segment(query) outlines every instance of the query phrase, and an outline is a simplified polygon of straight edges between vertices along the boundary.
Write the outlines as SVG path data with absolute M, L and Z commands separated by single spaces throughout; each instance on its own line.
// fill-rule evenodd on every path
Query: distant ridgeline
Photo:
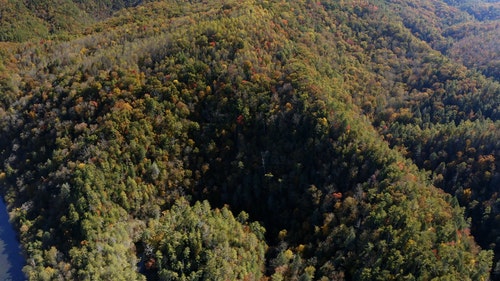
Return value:
M 411 30 L 414 35 L 430 44 L 435 49 L 470 68 L 476 69 L 487 76 L 494 77 L 498 82 L 500 78 L 500 1 L 477 1 L 473 0 L 457 1 L 453 0 L 437 1 L 418 0 L 416 1 L 403 1 L 396 3 L 386 4 L 391 11 L 401 16 L 401 21 Z M 389 3 L 391 1 L 379 1 Z
M 498 21 L 493 15 L 476 16 L 468 7 L 495 13 L 499 2 L 481 2 L 482 10 L 468 2 L 436 1 L 173 1 L 60 1 L 55 5 L 48 1 L 4 1 L 1 6 L 0 47 L 0 184 L 28 261 L 24 271 L 30 280 L 478 280 L 498 279 L 500 252 L 500 209 L 498 203 L 500 136 L 500 88 L 497 64 Z M 483 42 L 482 62 L 475 59 L 467 44 Z
M 48 36 L 71 36 L 80 32 L 86 27 L 100 19 L 106 18 L 110 16 L 115 12 L 123 8 L 136 6 L 141 3 L 148 1 L 136 0 L 131 1 L 123 0 L 92 0 L 88 1 L 76 0 L 61 0 L 57 1 L 43 0 L 6 0 L 1 2 L 0 9 L 0 41 L 11 41 L 22 42 L 31 39 L 35 39 L 45 38 Z

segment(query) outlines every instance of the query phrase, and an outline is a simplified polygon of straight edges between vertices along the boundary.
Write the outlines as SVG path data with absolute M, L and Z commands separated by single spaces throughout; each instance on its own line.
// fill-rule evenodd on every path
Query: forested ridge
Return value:
M 29 280 L 482 280 L 498 279 L 500 261 L 498 188 L 499 184 L 500 90 L 498 66 L 498 1 L 470 1 L 204 1 L 7 1 L 1 5 L 0 44 L 0 185 L 28 261 L 24 269 Z M 469 45 L 483 41 L 481 54 L 472 51 Z

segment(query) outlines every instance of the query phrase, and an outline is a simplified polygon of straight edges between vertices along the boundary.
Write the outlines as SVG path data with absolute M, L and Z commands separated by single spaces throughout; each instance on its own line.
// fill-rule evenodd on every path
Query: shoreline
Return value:
M 0 280 L 25 280 L 26 278 L 22 270 L 26 262 L 21 253 L 21 248 L 19 242 L 16 237 L 16 233 L 9 220 L 9 217 L 6 206 L 2 198 L 0 201 Z

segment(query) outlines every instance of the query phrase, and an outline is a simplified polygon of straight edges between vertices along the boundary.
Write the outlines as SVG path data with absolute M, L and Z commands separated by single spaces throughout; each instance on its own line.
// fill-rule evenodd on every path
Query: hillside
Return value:
M 399 16 L 402 23 L 411 30 L 414 35 L 428 43 L 435 49 L 470 68 L 479 70 L 485 75 L 500 80 L 500 60 L 498 55 L 500 51 L 500 1 L 484 1 L 468 0 L 460 1 L 418 0 L 416 1 L 372 1 L 387 9 L 394 15 Z
M 134 6 L 147 1 L 137 0 L 95 0 L 90 1 L 72 0 L 58 0 L 54 1 L 44 0 L 4 0 L 0 2 L 0 42 L 12 41 L 21 42 L 32 39 L 45 39 L 48 37 L 57 37 L 72 36 L 82 32 L 85 27 L 101 19 L 105 19 L 117 11 L 124 8 Z
M 215 1 L 95 2 L 64 1 L 44 12 L 29 1 L 12 1 L 1 12 L 25 24 L 4 36 L 0 56 L 0 131 L 0 183 L 27 258 L 25 273 L 32 280 L 485 280 L 497 277 L 500 256 L 497 191 L 499 183 L 500 83 L 488 64 L 470 65 L 460 59 L 462 38 L 480 40 L 483 26 L 497 24 L 492 16 L 480 17 L 468 10 L 467 2 L 405 1 Z M 66 4 L 74 8 L 65 20 L 48 18 Z M 479 26 L 475 35 L 450 32 L 462 25 Z M 413 22 L 415 11 L 424 12 L 426 22 Z M 22 11 L 30 21 L 15 18 L 13 11 Z M 58 21 L 68 25 L 60 30 L 53 29 Z M 92 7 L 104 7 L 94 14 Z

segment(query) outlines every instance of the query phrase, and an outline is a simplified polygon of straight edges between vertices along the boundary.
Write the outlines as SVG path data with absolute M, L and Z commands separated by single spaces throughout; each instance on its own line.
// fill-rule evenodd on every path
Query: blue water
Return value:
M 9 222 L 9 218 L 4 201 L 0 197 L 0 280 L 5 281 L 20 281 L 26 279 L 22 271 L 22 268 L 25 264 L 24 258 L 22 257 L 19 244 L 16 238 L 16 235 L 12 227 Z

